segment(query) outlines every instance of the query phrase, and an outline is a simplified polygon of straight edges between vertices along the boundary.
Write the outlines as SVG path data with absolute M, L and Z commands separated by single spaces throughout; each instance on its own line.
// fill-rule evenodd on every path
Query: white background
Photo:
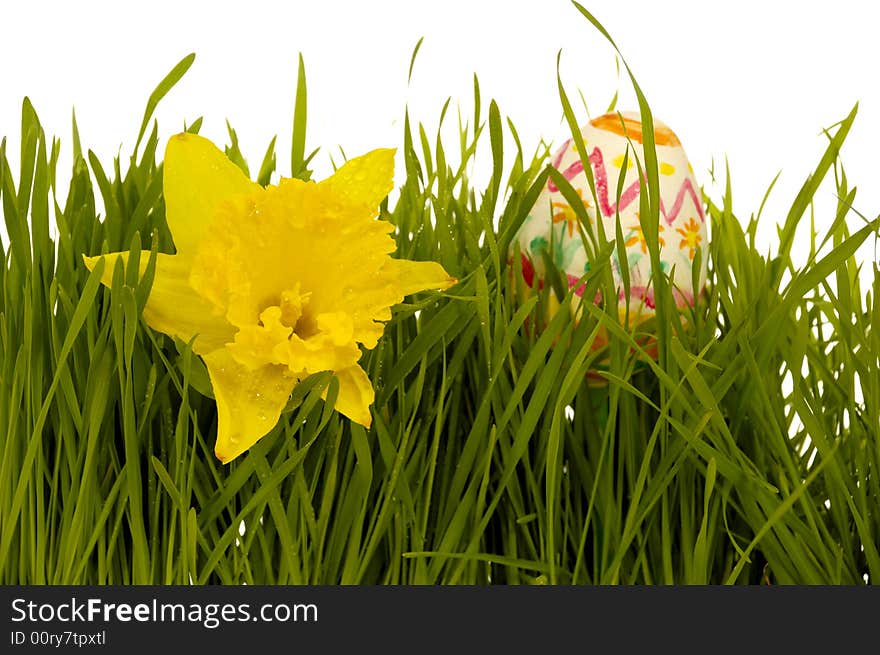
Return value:
M 492 97 L 515 124 L 529 154 L 542 138 L 558 143 L 566 137 L 556 85 L 556 56 L 561 51 L 561 75 L 583 122 L 587 119 L 576 93 L 580 88 L 593 116 L 603 113 L 615 91 L 620 91 L 619 109 L 635 108 L 634 95 L 624 75 L 617 79 L 613 47 L 566 1 L 479 0 L 336 2 L 8 2 L 0 0 L 0 136 L 6 136 L 13 161 L 17 156 L 21 97 L 30 96 L 48 133 L 59 136 L 69 163 L 71 109 L 75 106 L 83 145 L 95 151 L 107 167 L 114 154 L 131 152 L 148 94 L 173 65 L 189 52 L 197 53 L 195 65 L 161 105 L 157 115 L 163 139 L 200 115 L 205 117 L 202 134 L 226 144 L 225 119 L 231 120 L 254 173 L 271 136 L 278 134 L 279 173 L 289 173 L 290 131 L 298 52 L 305 57 L 309 96 L 309 148 L 322 147 L 315 164 L 319 179 L 331 171 L 328 153 L 355 155 L 376 147 L 401 147 L 404 107 L 433 134 L 441 106 L 448 96 L 470 117 L 474 73 L 478 73 L 485 108 Z M 710 167 L 723 177 L 725 157 L 730 163 L 735 211 L 745 223 L 778 170 L 783 173 L 765 212 L 761 244 L 769 248 L 793 196 L 824 150 L 822 131 L 844 117 L 858 100 L 861 109 L 842 155 L 850 181 L 860 188 L 855 207 L 872 219 L 880 210 L 880 183 L 875 153 L 880 145 L 880 46 L 872 3 L 862 1 L 796 2 L 740 0 L 736 2 L 583 0 L 616 41 L 640 83 L 656 116 L 678 133 L 700 181 L 717 202 L 721 192 L 711 184 Z M 818 197 L 817 225 L 828 225 L 833 217 L 833 189 L 825 186 Z M 413 46 L 425 36 L 409 86 L 407 76 Z M 876 257 L 873 240 L 859 255 L 868 262 Z

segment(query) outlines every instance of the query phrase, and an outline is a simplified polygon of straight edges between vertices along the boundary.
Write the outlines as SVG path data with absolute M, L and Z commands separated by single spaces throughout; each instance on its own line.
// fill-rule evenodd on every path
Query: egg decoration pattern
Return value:
M 613 252 L 611 261 L 614 283 L 620 298 L 621 321 L 628 306 L 631 324 L 639 324 L 654 315 L 654 299 L 650 258 L 639 218 L 639 197 L 642 187 L 634 154 L 644 163 L 642 124 L 638 112 L 607 113 L 594 119 L 581 129 L 595 185 L 595 200 L 576 147 L 570 138 L 552 157 L 552 164 L 571 185 L 578 195 L 595 230 L 597 214 L 601 217 L 607 239 L 614 241 L 618 216 L 625 244 L 625 253 Z M 705 285 L 707 226 L 698 187 L 684 149 L 674 132 L 662 122 L 654 120 L 654 134 L 659 171 L 660 217 L 658 238 L 661 270 L 670 278 L 677 307 L 691 306 Z M 545 260 L 549 259 L 567 278 L 569 288 L 575 287 L 573 304 L 579 303 L 584 288 L 576 284 L 590 269 L 590 261 L 579 227 L 577 214 L 549 177 L 545 186 L 514 239 L 512 249 L 518 242 L 520 257 L 519 267 L 525 286 L 542 288 L 545 280 Z M 693 285 L 693 266 L 698 249 L 702 249 L 697 290 Z M 629 271 L 630 287 L 627 299 L 620 270 L 624 265 Z M 607 339 L 601 334 L 594 347 L 603 346 Z

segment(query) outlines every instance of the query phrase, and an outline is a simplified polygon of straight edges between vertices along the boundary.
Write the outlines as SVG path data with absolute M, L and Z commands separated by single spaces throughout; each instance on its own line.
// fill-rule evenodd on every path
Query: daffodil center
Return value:
M 299 294 L 285 289 L 281 294 L 279 304 L 281 315 L 280 320 L 283 325 L 294 328 L 302 315 L 303 306 L 308 303 L 308 297 L 304 298 Z
M 232 343 L 225 345 L 237 362 L 253 370 L 268 364 L 287 366 L 292 375 L 301 376 L 322 370 L 340 370 L 356 365 L 361 354 L 354 337 L 354 324 L 351 316 L 345 311 L 315 313 L 315 307 L 310 307 L 311 293 L 301 293 L 297 283 L 293 288 L 283 291 L 279 295 L 266 299 L 255 323 L 240 327 Z
M 278 323 L 287 328 L 292 328 L 292 333 L 304 339 L 308 338 L 317 333 L 317 326 L 315 321 L 306 310 L 311 293 L 300 294 L 298 282 L 293 289 L 282 291 L 276 304 L 269 305 L 262 310 L 258 323 L 259 327 L 266 328 Z

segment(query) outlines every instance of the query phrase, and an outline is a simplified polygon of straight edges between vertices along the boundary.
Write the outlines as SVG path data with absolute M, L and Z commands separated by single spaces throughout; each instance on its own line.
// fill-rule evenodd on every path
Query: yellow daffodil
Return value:
M 392 224 L 377 219 L 378 205 L 393 187 L 393 149 L 380 149 L 351 160 L 321 183 L 287 179 L 264 188 L 248 179 L 210 140 L 191 134 L 178 134 L 168 142 L 164 166 L 164 189 L 167 221 L 176 246 L 176 255 L 159 254 L 152 289 L 142 315 L 153 329 L 193 342 L 193 349 L 206 363 L 219 413 L 215 455 L 225 464 L 245 451 L 275 426 L 294 386 L 301 379 L 318 371 L 333 371 L 340 385 L 335 410 L 369 428 L 374 394 L 372 384 L 359 364 L 360 346 L 374 348 L 391 316 L 390 308 L 411 293 L 429 289 L 445 289 L 456 283 L 438 263 L 393 259 Z M 107 254 L 102 283 L 110 286 L 115 260 L 128 258 L 125 252 Z M 100 257 L 83 258 L 91 271 Z M 148 258 L 141 258 L 142 274 Z

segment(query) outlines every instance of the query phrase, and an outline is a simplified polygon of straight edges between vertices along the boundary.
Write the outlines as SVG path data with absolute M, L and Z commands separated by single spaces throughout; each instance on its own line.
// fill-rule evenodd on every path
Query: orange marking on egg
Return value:
M 643 143 L 642 125 L 640 120 L 614 113 L 608 113 L 593 119 L 590 124 L 597 128 L 630 138 L 639 143 Z M 680 141 L 673 131 L 664 125 L 655 123 L 654 128 L 654 136 L 655 144 L 659 146 L 681 146 Z

